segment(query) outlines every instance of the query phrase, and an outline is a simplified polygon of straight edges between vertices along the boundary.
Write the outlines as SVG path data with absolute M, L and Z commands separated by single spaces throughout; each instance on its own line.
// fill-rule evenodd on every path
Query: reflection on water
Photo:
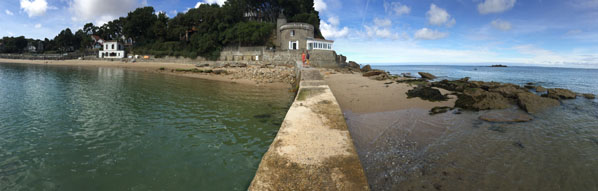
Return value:
M 523 123 L 495 123 L 483 122 L 477 119 L 483 112 L 465 112 L 460 115 L 451 113 L 429 116 L 426 110 L 415 109 L 380 113 L 356 114 L 349 112 L 345 113 L 351 133 L 366 172 L 368 180 L 373 190 L 594 190 L 598 189 L 598 109 L 596 102 L 583 99 L 565 101 L 563 106 L 535 115 L 534 121 Z
M 252 178 L 262 156 L 275 136 L 292 99 L 292 94 L 285 90 L 276 90 L 166 75 L 145 73 L 112 68 L 57 67 L 2 64 L 0 68 L 0 190 L 233 190 L 245 190 Z M 254 117 L 260 115 L 269 117 Z

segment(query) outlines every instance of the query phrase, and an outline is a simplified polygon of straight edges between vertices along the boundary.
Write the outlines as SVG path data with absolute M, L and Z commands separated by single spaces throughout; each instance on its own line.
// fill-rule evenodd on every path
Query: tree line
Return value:
M 158 12 L 152 7 L 142 7 L 128 13 L 127 17 L 122 17 L 106 23 L 101 26 L 96 26 L 92 23 L 86 24 L 74 33 L 68 28 L 63 30 L 53 39 L 35 40 L 22 37 L 4 37 L 1 42 L 4 46 L 0 52 L 11 53 L 22 53 L 29 42 L 42 42 L 44 52 L 66 52 L 87 50 L 91 48 L 93 44 L 92 35 L 96 35 L 105 40 L 131 40 L 136 43 L 127 50 L 135 54 L 150 54 L 158 56 L 180 56 L 194 58 L 200 56 L 210 59 L 218 58 L 220 52 L 224 46 L 273 46 L 272 37 L 275 33 L 276 20 L 282 11 L 290 22 L 304 22 L 314 25 L 316 30 L 315 36 L 322 38 L 319 28 L 320 19 L 319 14 L 314 8 L 314 0 L 227 0 L 224 5 L 220 6 L 216 4 L 203 4 L 184 13 L 180 13 L 170 19 L 164 12 Z M 23 43 L 23 38 L 28 43 Z

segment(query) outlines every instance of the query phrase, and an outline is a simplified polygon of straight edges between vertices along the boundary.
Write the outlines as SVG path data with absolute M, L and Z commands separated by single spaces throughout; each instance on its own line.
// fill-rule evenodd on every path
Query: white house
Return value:
M 126 54 L 125 56 L 124 46 L 120 43 L 116 41 L 106 41 L 105 43 L 104 41 L 103 48 L 105 48 L 101 51 L 99 51 L 99 58 L 125 58 Z

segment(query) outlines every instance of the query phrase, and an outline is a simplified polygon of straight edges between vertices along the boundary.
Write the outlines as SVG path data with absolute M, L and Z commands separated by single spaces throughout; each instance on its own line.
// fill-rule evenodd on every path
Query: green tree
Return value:
M 157 17 L 154 13 L 155 11 L 153 7 L 142 7 L 144 8 L 139 8 L 134 11 L 129 13 L 125 20 L 122 30 L 123 34 L 127 37 L 130 37 L 138 43 L 144 44 L 153 41 L 151 40 L 155 37 L 152 30 L 147 30 L 157 21 Z

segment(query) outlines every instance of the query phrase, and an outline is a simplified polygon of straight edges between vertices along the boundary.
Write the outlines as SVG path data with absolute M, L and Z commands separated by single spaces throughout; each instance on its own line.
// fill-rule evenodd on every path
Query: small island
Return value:
M 489 67 L 509 67 L 507 65 L 503 65 L 500 64 L 496 65 L 492 65 Z

